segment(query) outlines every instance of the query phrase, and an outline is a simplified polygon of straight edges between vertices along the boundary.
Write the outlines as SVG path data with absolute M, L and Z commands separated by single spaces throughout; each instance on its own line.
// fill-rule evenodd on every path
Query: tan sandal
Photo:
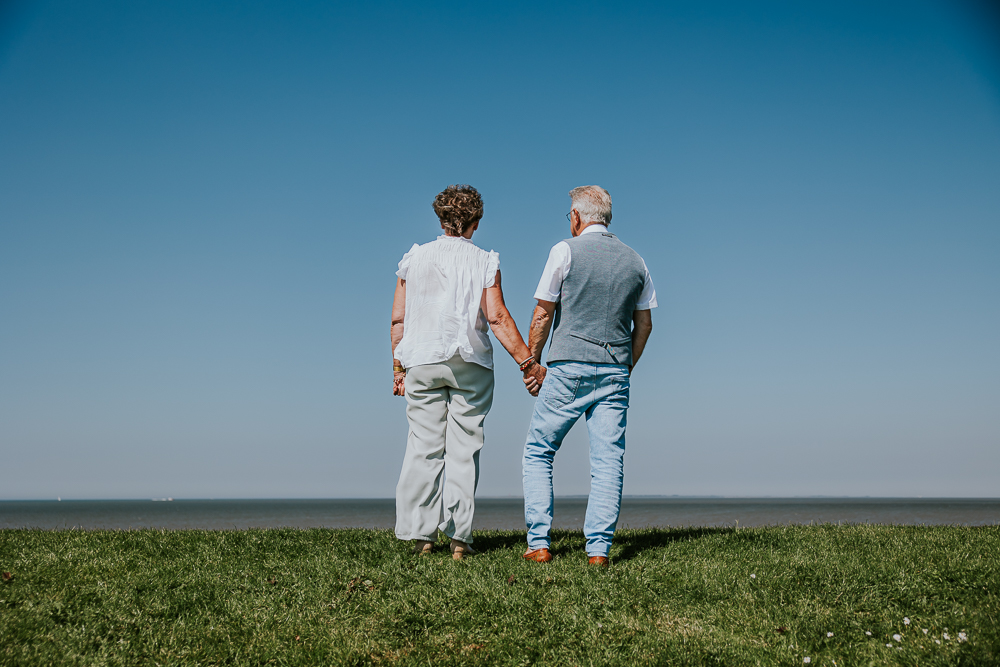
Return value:
M 413 554 L 427 555 L 432 552 L 434 542 L 423 540 L 414 540 L 413 545 Z
M 470 545 L 459 540 L 451 539 L 450 548 L 454 560 L 461 560 L 468 555 L 474 555 L 478 553 Z

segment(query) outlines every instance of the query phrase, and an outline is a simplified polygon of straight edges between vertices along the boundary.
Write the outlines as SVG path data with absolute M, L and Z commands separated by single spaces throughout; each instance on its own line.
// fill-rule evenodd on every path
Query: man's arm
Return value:
M 529 339 L 528 346 L 531 353 L 535 360 L 540 363 L 542 352 L 551 331 L 552 321 L 556 303 L 551 301 L 537 300 L 537 305 L 534 310 L 529 331 Z
M 553 315 L 556 303 L 539 299 L 533 314 L 529 332 L 529 340 L 528 345 L 531 355 L 540 366 L 542 352 L 551 330 Z M 531 377 L 525 377 L 524 381 L 528 390 L 533 396 L 537 396 L 544 378 L 543 372 L 541 378 Z
M 651 309 L 637 310 L 633 312 L 632 349 L 632 364 L 630 371 L 637 363 L 642 354 L 647 341 L 652 331 Z
M 403 336 L 403 327 L 405 312 L 405 280 L 398 278 L 395 290 L 391 318 L 391 330 L 390 334 L 394 368 L 402 365 L 395 357 L 394 352 Z M 405 377 L 405 371 L 394 371 L 393 395 L 401 396 L 405 395 L 404 383 Z
M 538 304 L 534 311 L 529 331 L 528 346 L 532 356 L 540 368 L 545 369 L 541 364 L 542 351 L 549 336 L 556 304 L 560 297 L 563 279 L 569 270 L 571 256 L 569 245 L 561 241 L 551 249 L 534 296 Z M 544 378 L 544 371 L 539 378 L 525 378 L 524 382 L 528 390 L 533 396 L 537 396 Z

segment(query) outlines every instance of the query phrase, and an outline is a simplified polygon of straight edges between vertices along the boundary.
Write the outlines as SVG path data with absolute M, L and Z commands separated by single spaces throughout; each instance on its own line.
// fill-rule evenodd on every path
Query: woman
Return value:
M 492 349 L 487 324 L 527 377 L 541 377 L 543 370 L 533 359 L 505 305 L 502 295 L 498 253 L 481 249 L 470 241 L 483 215 L 483 202 L 477 190 L 469 185 L 452 185 L 436 196 L 433 205 L 445 234 L 424 245 L 414 244 L 399 263 L 392 313 L 391 337 L 394 361 L 394 395 L 406 396 L 409 431 L 404 461 L 396 491 L 396 537 L 414 541 L 414 552 L 429 554 L 439 529 L 452 539 L 450 547 L 456 561 L 472 551 L 472 526 L 479 471 L 479 453 L 484 441 L 483 422 L 492 405 L 494 383 Z

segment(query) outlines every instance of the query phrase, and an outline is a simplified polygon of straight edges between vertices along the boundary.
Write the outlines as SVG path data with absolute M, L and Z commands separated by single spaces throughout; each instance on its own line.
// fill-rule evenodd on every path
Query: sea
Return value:
M 0 529 L 91 530 L 172 529 L 240 530 L 254 528 L 392 528 L 395 520 L 395 504 L 393 499 L 163 499 L 139 500 L 56 500 L 0 501 Z M 867 524 L 1000 526 L 1000 498 L 827 498 L 624 497 L 618 527 L 742 527 L 802 524 Z M 522 498 L 480 498 L 476 500 L 475 529 L 524 529 Z M 562 497 L 555 500 L 554 528 L 583 529 L 587 497 Z

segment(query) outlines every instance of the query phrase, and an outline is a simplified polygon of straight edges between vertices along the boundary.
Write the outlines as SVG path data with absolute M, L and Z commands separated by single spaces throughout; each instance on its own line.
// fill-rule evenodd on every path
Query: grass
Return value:
M 358 530 L 138 531 L 0 531 L 0 568 L 12 577 L 0 584 L 0 665 L 365 665 L 369 664 L 638 665 L 804 665 L 905 665 L 1000 665 L 1000 527 L 819 526 L 741 529 L 651 529 L 618 531 L 609 570 L 587 566 L 580 532 L 556 532 L 553 563 L 536 565 L 519 558 L 525 547 L 524 532 L 484 531 L 475 535 L 480 555 L 456 563 L 444 549 L 425 557 L 414 556 L 387 531 Z

